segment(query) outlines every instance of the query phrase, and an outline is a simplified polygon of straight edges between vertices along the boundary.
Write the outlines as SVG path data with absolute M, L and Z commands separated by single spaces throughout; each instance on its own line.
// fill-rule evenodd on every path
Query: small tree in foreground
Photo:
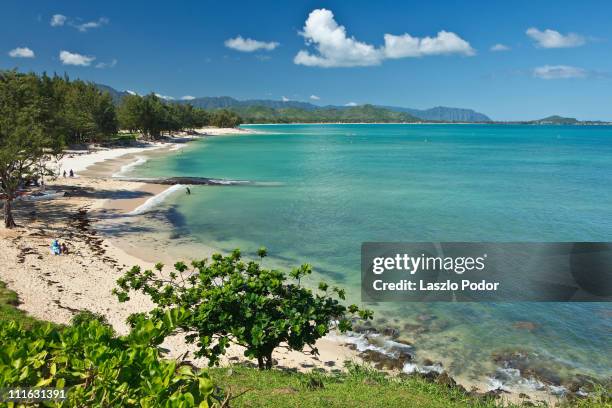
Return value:
M 363 319 L 371 319 L 373 314 L 354 305 L 346 307 L 338 301 L 345 298 L 344 290 L 335 287 L 331 290 L 326 283 L 319 284 L 318 290 L 314 291 L 301 286 L 300 280 L 311 273 L 311 267 L 307 264 L 292 270 L 288 276 L 281 271 L 264 269 L 256 262 L 242 262 L 239 249 L 227 256 L 214 254 L 211 261 L 193 261 L 191 270 L 182 262 L 175 263 L 173 271 L 166 274 L 162 264 L 157 264 L 155 270 L 143 270 L 137 265 L 118 280 L 119 290 L 114 290 L 120 301 L 127 301 L 131 290 L 143 292 L 148 295 L 157 306 L 146 315 L 132 315 L 130 320 L 134 322 L 149 318 L 154 324 L 165 315 L 168 310 L 178 309 L 188 311 L 188 316 L 179 323 L 178 327 L 187 333 L 186 338 L 189 343 L 197 342 L 198 350 L 195 356 L 208 358 L 210 366 L 217 364 L 229 345 L 235 344 L 245 347 L 244 355 L 249 358 L 256 358 L 260 369 L 270 369 L 272 365 L 272 352 L 281 345 L 293 350 L 303 351 L 307 345 L 310 353 L 317 354 L 315 342 L 335 327 L 342 333 L 351 329 L 351 318 L 357 316 Z M 263 248 L 258 253 L 263 258 L 267 253 Z

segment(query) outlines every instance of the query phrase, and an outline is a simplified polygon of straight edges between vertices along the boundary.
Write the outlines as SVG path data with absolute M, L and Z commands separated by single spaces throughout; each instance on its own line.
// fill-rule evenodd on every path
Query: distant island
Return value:
M 199 97 L 189 100 L 167 100 L 165 102 L 191 106 L 212 111 L 219 110 L 228 110 L 239 116 L 242 123 L 256 124 L 273 123 L 423 123 L 470 123 L 493 124 L 548 125 L 610 125 L 612 122 L 600 121 L 581 121 L 575 118 L 564 117 L 555 115 L 540 119 L 525 121 L 495 121 L 486 115 L 471 109 L 439 106 L 425 110 L 394 106 L 365 104 L 354 106 L 338 106 L 334 105 L 320 106 L 305 102 L 289 100 L 270 100 L 262 99 L 240 100 L 227 96 L 217 97 Z M 101 91 L 109 93 L 115 104 L 119 104 L 125 96 L 131 94 L 126 91 L 119 91 L 107 85 L 95 84 Z

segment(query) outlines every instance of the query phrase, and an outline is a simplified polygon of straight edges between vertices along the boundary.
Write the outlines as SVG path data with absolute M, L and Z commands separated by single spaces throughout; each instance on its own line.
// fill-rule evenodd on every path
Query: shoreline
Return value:
M 105 315 L 119 333 L 127 332 L 125 320 L 130 313 L 151 309 L 151 303 L 142 296 L 133 296 L 130 302 L 121 305 L 110 293 L 116 280 L 131 265 L 153 266 L 153 254 L 145 248 L 140 248 L 140 253 L 129 246 L 124 245 L 110 234 L 108 229 L 99 236 L 100 224 L 106 222 L 117 222 L 118 227 L 113 231 L 120 233 L 124 218 L 130 216 L 130 212 L 172 187 L 158 184 L 134 182 L 113 176 L 123 168 L 148 155 L 166 155 L 177 147 L 170 142 L 158 147 L 127 148 L 132 150 L 110 149 L 113 153 L 103 150 L 96 156 L 87 157 L 86 164 L 73 180 L 60 178 L 48 184 L 48 188 L 77 189 L 82 192 L 68 197 L 28 204 L 32 207 L 44 207 L 48 204 L 57 204 L 68 207 L 67 218 L 85 212 L 84 218 L 91 226 L 81 242 L 71 244 L 77 249 L 67 256 L 54 257 L 43 253 L 43 249 L 34 254 L 28 252 L 28 248 L 48 246 L 50 234 L 38 240 L 30 238 L 40 227 L 28 223 L 28 228 L 19 228 L 25 237 L 17 239 L 16 249 L 7 252 L 3 243 L 2 251 L 9 255 L 4 259 L 0 254 L 0 261 L 8 265 L 13 257 L 23 256 L 25 267 L 32 268 L 35 276 L 29 276 L 24 280 L 19 274 L 23 265 L 14 268 L 8 273 L 0 270 L 0 279 L 18 293 L 23 302 L 21 308 L 36 317 L 60 323 L 68 323 L 75 310 L 84 309 Z M 317 368 L 342 368 L 345 360 L 361 360 L 363 352 L 346 346 L 347 338 L 328 336 L 316 344 L 321 354 L 318 359 L 296 352 L 277 351 L 274 356 L 280 367 L 302 370 Z M 168 357 L 176 357 L 193 350 L 177 337 L 172 337 L 162 346 L 171 350 Z M 233 348 L 223 360 L 224 364 L 244 359 L 240 348 Z M 531 393 L 534 399 L 552 399 L 550 395 L 535 391 Z M 465 380 L 459 382 L 465 386 L 475 386 L 481 393 L 488 390 L 480 384 L 467 384 Z M 70 164 L 77 168 L 79 158 L 72 157 Z M 513 400 L 518 396 L 514 394 L 503 394 L 504 398 Z M 70 261 L 67 270 L 61 269 L 66 258 Z M 199 366 L 205 365 L 201 359 L 194 363 Z M 18 219 L 28 219 L 25 211 Z M 412 364 L 417 372 L 420 368 Z
M 73 315 L 82 310 L 103 314 L 118 333 L 125 334 L 129 329 L 125 321 L 131 313 L 150 310 L 153 306 L 149 299 L 140 294 L 134 294 L 129 302 L 121 304 L 111 292 L 117 279 L 134 264 L 150 269 L 155 264 L 132 254 L 113 240 L 99 225 L 108 222 L 117 222 L 120 230 L 122 218 L 129 217 L 130 212 L 172 186 L 129 181 L 112 175 L 141 156 L 167 154 L 177 147 L 172 142 L 159 145 L 98 150 L 87 154 L 71 154 L 56 163 L 61 168 L 73 169 L 76 174 L 74 178 L 59 177 L 46 183 L 47 192 L 55 191 L 53 198 L 34 201 L 20 201 L 14 210 L 19 227 L 13 230 L 0 229 L 0 280 L 19 295 L 19 308 L 35 318 L 61 324 L 68 324 Z M 321 355 L 313 357 L 294 351 L 279 350 L 273 354 L 278 366 L 303 371 L 316 367 L 327 370 L 342 367 L 345 360 L 359 360 L 357 353 L 342 345 L 339 339 L 328 337 L 316 343 Z M 193 347 L 186 344 L 181 336 L 174 336 L 167 339 L 161 346 L 169 350 L 167 358 L 175 358 L 186 354 L 193 358 Z M 222 365 L 245 360 L 242 348 L 232 346 L 222 361 Z M 52 238 L 68 244 L 69 254 L 56 256 L 50 254 L 49 246 Z M 255 133 L 244 130 L 229 129 L 217 133 L 222 135 Z M 205 360 L 190 358 L 196 366 L 205 367 Z

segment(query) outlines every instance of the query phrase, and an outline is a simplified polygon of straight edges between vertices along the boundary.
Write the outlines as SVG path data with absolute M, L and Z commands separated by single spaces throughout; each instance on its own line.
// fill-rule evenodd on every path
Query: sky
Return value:
M 423 109 L 438 106 L 472 108 L 497 120 L 535 119 L 554 114 L 588 120 L 612 120 L 612 1 L 598 1 L 418 1 L 221 1 L 27 1 L 3 0 L 0 15 L 0 69 L 68 74 L 72 78 L 79 78 L 142 94 L 153 92 L 176 99 L 204 96 L 229 96 L 241 99 L 301 100 L 320 105 L 348 105 L 370 103 Z

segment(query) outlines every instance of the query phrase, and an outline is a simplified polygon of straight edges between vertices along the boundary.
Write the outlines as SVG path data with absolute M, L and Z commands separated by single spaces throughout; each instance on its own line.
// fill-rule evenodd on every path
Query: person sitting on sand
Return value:
M 53 239 L 51 246 L 51 250 L 52 254 L 56 255 L 60 255 L 61 253 L 61 248 L 58 240 L 56 238 L 54 241 Z
M 65 242 L 64 241 L 61 245 L 60 250 L 61 248 L 61 253 L 64 254 L 68 254 L 68 248 Z
M 70 169 L 69 175 L 70 177 L 74 177 L 74 173 L 72 169 Z

